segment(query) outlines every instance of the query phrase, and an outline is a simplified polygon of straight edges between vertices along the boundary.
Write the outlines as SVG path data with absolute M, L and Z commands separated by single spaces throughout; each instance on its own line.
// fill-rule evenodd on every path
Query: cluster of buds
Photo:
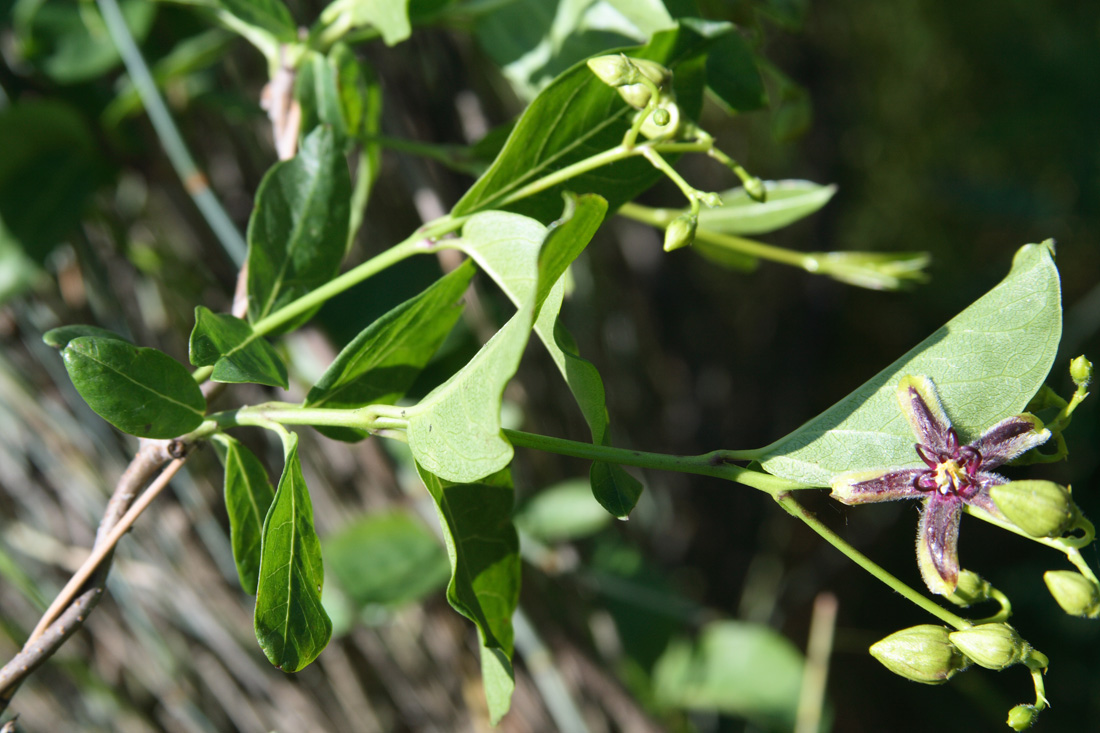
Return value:
M 671 85 L 672 71 L 660 64 L 649 60 L 618 54 L 595 57 L 588 60 L 587 65 L 598 78 L 606 84 L 616 89 L 625 102 L 645 116 L 639 129 L 646 138 L 661 138 L 673 136 L 679 128 L 680 114 Z

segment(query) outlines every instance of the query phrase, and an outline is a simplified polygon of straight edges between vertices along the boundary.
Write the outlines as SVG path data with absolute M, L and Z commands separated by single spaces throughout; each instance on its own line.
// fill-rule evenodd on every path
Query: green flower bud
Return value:
M 988 669 L 1000 670 L 1022 662 L 1031 668 L 1045 668 L 1048 663 L 1046 656 L 1032 648 L 1011 626 L 1001 623 L 991 623 L 949 633 L 949 640 L 964 654 L 977 664 Z
M 959 573 L 957 586 L 954 592 L 946 596 L 947 599 L 959 606 L 965 608 L 971 605 L 988 600 L 991 596 L 990 592 L 992 588 L 991 584 L 972 571 L 963 569 Z
M 1035 480 L 1023 480 L 990 487 L 990 495 L 996 505 L 1007 518 L 1030 535 L 1036 537 L 1058 537 L 1073 525 L 1079 515 L 1079 511 L 1067 489 L 1051 481 Z
M 629 58 L 630 63 L 636 68 L 637 72 L 643 75 L 659 87 L 665 87 L 672 76 L 672 72 L 666 67 L 656 62 L 647 59 Z
M 1100 617 L 1100 588 L 1096 583 L 1077 572 L 1064 570 L 1048 571 L 1044 574 L 1044 580 L 1051 594 L 1063 610 L 1069 615 L 1088 618 L 1095 618 Z
M 753 176 L 742 181 L 745 192 L 751 199 L 757 202 L 766 202 L 767 191 L 763 182 L 759 177 Z
M 1083 355 L 1080 355 L 1071 361 L 1070 368 L 1070 375 L 1075 384 L 1079 387 L 1085 387 L 1091 382 L 1093 364 Z
M 671 116 L 667 109 L 663 108 L 657 108 L 652 114 L 651 120 L 658 126 L 665 126 L 670 122 Z
M 679 128 L 681 118 L 678 106 L 675 102 L 675 96 L 669 93 L 662 93 L 659 103 L 659 107 L 652 112 L 644 121 L 640 129 L 642 135 L 648 139 L 673 137 Z M 668 115 L 663 124 L 657 122 L 658 116 L 664 118 Z
M 642 84 L 630 84 L 632 85 L 620 86 L 617 90 L 622 99 L 630 106 L 640 110 L 646 107 L 652 97 L 652 92 L 649 88 Z
M 622 54 L 606 55 L 589 59 L 586 64 L 595 75 L 608 86 L 615 87 L 636 83 L 639 72 L 632 62 Z
M 910 680 L 926 684 L 941 684 L 969 666 L 969 661 L 950 640 L 948 631 L 945 627 L 932 625 L 920 625 L 896 632 L 870 646 L 870 654 L 891 671 Z
M 1039 712 L 1035 706 L 1022 704 L 1014 707 L 1009 711 L 1007 725 L 1015 731 L 1022 731 L 1031 727 L 1037 719 Z
M 666 230 L 663 248 L 667 252 L 691 245 L 694 240 L 697 224 L 697 217 L 691 214 L 683 214 L 673 220 Z

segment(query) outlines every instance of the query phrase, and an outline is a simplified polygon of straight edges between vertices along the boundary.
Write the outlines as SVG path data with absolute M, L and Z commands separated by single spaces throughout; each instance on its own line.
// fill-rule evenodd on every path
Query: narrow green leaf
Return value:
M 763 469 L 778 476 L 812 485 L 825 486 L 840 472 L 919 464 L 919 459 L 913 450 L 914 437 L 894 395 L 899 378 L 909 373 L 932 378 L 946 411 L 963 440 L 967 442 L 1001 419 L 1022 411 L 1044 382 L 1055 357 L 1061 333 L 1060 281 L 1049 243 L 1025 245 L 1016 254 L 1011 271 L 1003 281 L 937 331 L 828 410 L 761 451 Z
M 295 672 L 310 664 L 322 651 L 331 637 L 332 624 L 321 603 L 323 576 L 321 545 L 314 528 L 312 507 L 297 452 L 298 437 L 292 433 L 285 441 L 285 465 L 272 503 L 264 523 L 255 613 L 255 633 L 260 646 L 272 664 L 286 672 Z
M 824 186 L 808 181 L 796 180 L 766 181 L 767 199 L 763 204 L 752 200 L 742 187 L 721 193 L 723 204 L 718 208 L 700 210 L 698 228 L 736 235 L 761 234 L 782 228 L 819 210 L 830 200 L 837 190 L 835 185 Z
M 371 604 L 397 606 L 416 601 L 446 585 L 452 573 L 447 554 L 437 538 L 423 523 L 403 512 L 368 516 L 350 524 L 322 541 L 328 569 L 340 587 L 357 606 L 362 607 Z
M 230 383 L 253 383 L 288 388 L 288 378 L 286 366 L 270 344 L 264 338 L 256 337 L 248 323 L 229 314 L 215 314 L 203 306 L 197 306 L 195 313 L 196 322 L 190 338 L 189 359 L 194 366 L 214 366 L 211 377 L 214 381 Z
M 705 626 L 694 645 L 684 640 L 673 641 L 654 666 L 653 685 L 655 697 L 660 704 L 695 711 L 715 712 L 742 717 L 768 729 L 793 730 L 796 719 L 804 664 L 803 656 L 791 641 L 765 626 L 732 621 L 718 621 Z
M 320 125 L 328 125 L 332 128 L 338 141 L 343 142 L 349 135 L 342 108 L 337 69 L 331 58 L 311 50 L 299 68 L 295 86 L 295 95 L 299 102 L 302 110 L 301 130 L 307 132 Z
M 331 128 L 320 126 L 305 138 L 296 158 L 274 165 L 261 183 L 248 231 L 249 253 L 248 260 L 249 320 L 254 323 L 329 280 L 336 274 L 345 252 L 349 219 L 350 177 L 341 146 Z M 307 314 L 282 328 L 288 330 L 304 322 L 312 314 Z
M 545 281 L 538 294 L 541 307 L 534 328 L 568 384 L 597 444 L 610 445 L 610 434 L 602 380 L 594 365 L 580 357 L 572 338 L 558 319 L 564 295 L 564 281 Z M 498 285 L 519 308 L 530 296 L 532 263 L 546 262 L 534 241 L 498 246 L 464 238 L 458 244 Z M 561 239 L 567 245 L 560 249 L 549 248 L 546 252 L 558 251 L 557 258 L 571 262 L 591 239 L 606 214 L 606 201 L 592 193 L 568 199 L 571 203 L 566 213 L 551 231 L 551 237 Z M 602 505 L 615 516 L 626 516 L 634 508 L 643 486 L 620 466 L 594 462 L 591 473 L 593 492 Z
M 452 214 L 458 216 L 500 206 L 503 200 L 527 183 L 619 144 L 633 112 L 621 99 L 616 91 L 597 79 L 583 62 L 562 73 L 534 99 L 524 112 L 494 163 L 454 207 Z M 715 39 L 733 30 L 729 24 L 701 22 L 687 19 L 677 29 L 657 32 L 644 47 L 622 49 L 627 55 L 654 60 L 675 70 L 674 87 L 681 113 L 690 119 L 696 116 L 701 105 L 705 73 L 705 49 Z M 654 184 L 662 176 L 647 161 L 632 158 L 571 179 L 565 183 L 505 207 L 548 223 L 559 215 L 561 191 L 597 192 L 608 200 L 611 211 Z
M 75 325 L 63 326 L 52 329 L 43 334 L 43 341 L 46 345 L 58 349 L 63 349 L 73 339 L 85 336 L 116 340 L 127 342 L 125 338 L 109 330 L 90 325 L 76 324 Z
M 511 520 L 514 497 L 510 473 L 503 470 L 476 483 L 454 484 L 435 476 L 418 464 L 417 468 L 422 480 L 435 501 L 452 570 L 452 577 L 447 590 L 448 600 L 455 609 L 477 625 L 482 646 L 482 672 L 491 720 L 495 724 L 507 712 L 514 687 L 514 674 L 511 662 L 513 647 L 512 616 L 518 603 L 521 567 L 518 538 Z
M 391 404 L 405 393 L 442 343 L 462 313 L 461 299 L 475 271 L 472 264 L 464 263 L 423 292 L 393 309 L 372 323 L 344 348 L 309 392 L 304 404 L 308 407 L 356 408 L 371 404 Z M 367 437 L 366 430 L 325 428 L 322 432 L 336 439 L 357 440 Z
M 290 42 L 297 40 L 297 26 L 285 4 L 280 0 L 215 0 L 220 6 L 245 24 L 261 30 L 270 34 L 279 41 Z
M 61 353 L 73 384 L 86 402 L 95 412 L 120 430 L 143 438 L 162 439 L 172 438 L 197 428 L 203 422 L 206 404 L 200 389 L 184 366 L 164 353 L 152 348 L 137 347 L 116 338 L 84 336 L 71 340 Z
M 767 106 L 768 97 L 752 51 L 744 38 L 739 33 L 730 33 L 718 39 L 708 54 L 706 66 L 708 87 L 729 114 L 736 114 L 761 109 Z
M 250 595 L 256 595 L 261 561 L 261 547 L 263 525 L 275 493 L 264 466 L 252 452 L 237 440 L 225 434 L 216 434 L 213 439 L 215 449 L 224 467 L 224 492 L 226 508 L 230 524 L 230 532 L 233 555 L 241 586 Z

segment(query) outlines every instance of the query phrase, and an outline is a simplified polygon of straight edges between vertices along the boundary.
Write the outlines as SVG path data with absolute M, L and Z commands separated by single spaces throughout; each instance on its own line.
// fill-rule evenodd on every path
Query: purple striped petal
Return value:
M 899 381 L 896 394 L 899 404 L 919 442 L 937 452 L 952 453 L 957 446 L 950 444 L 952 440 L 950 436 L 951 423 L 947 417 L 932 382 L 927 377 L 907 375 Z
M 957 549 L 962 500 L 954 495 L 933 494 L 925 504 L 919 524 L 917 543 L 917 557 L 922 576 L 929 589 L 935 594 L 946 595 L 953 593 L 958 583 L 959 565 Z
M 981 467 L 983 470 L 997 467 L 1033 448 L 1043 444 L 1049 439 L 1050 435 L 1038 418 L 1028 413 L 1007 418 L 991 427 L 978 439 L 971 446 L 979 451 L 982 457 Z
M 927 495 L 916 487 L 916 479 L 928 470 L 923 468 L 900 469 L 851 472 L 839 475 L 831 483 L 832 497 L 849 505 L 922 497 Z

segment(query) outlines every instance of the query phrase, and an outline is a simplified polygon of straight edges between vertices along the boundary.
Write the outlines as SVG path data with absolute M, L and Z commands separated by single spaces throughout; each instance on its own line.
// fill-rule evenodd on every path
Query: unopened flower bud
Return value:
M 1067 488 L 1050 481 L 1038 480 L 1023 480 L 990 487 L 990 495 L 996 505 L 1007 518 L 1030 535 L 1036 537 L 1058 537 L 1073 525 L 1080 513 Z
M 619 87 L 617 91 L 623 100 L 630 106 L 640 110 L 646 107 L 652 97 L 652 92 L 649 88 L 642 84 L 633 84 Z
M 1090 383 L 1092 375 L 1093 365 L 1084 355 L 1080 355 L 1071 361 L 1070 368 L 1070 375 L 1075 384 L 1079 387 L 1085 387 Z
M 610 87 L 620 87 L 624 85 L 636 83 L 639 71 L 623 54 L 613 54 L 590 58 L 586 63 L 592 72 L 602 81 Z
M 759 177 L 754 176 L 743 179 L 743 187 L 747 195 L 753 200 L 757 202 L 765 202 L 767 197 L 767 190 L 762 180 Z
M 988 600 L 991 596 L 990 592 L 992 588 L 991 584 L 972 571 L 963 569 L 959 573 L 957 586 L 954 592 L 945 597 L 958 606 L 965 607 Z
M 667 109 L 663 108 L 659 108 L 654 110 L 651 118 L 654 124 L 661 126 L 667 125 L 671 121 L 671 116 Z
M 694 240 L 697 224 L 697 216 L 690 214 L 682 214 L 671 222 L 666 230 L 663 247 L 665 251 L 670 252 L 691 245 Z
M 1045 655 L 1033 649 L 1011 626 L 1001 623 L 989 623 L 950 633 L 949 637 L 951 642 L 976 664 L 989 669 L 1000 670 L 1022 662 L 1032 668 L 1043 668 L 1047 666 L 1048 661 Z
M 1030 728 L 1037 719 L 1039 712 L 1035 706 L 1031 705 L 1022 704 L 1014 707 L 1008 712 L 1007 725 L 1015 731 L 1022 731 Z
M 1065 570 L 1047 571 L 1044 575 L 1044 580 L 1051 594 L 1060 606 L 1067 614 L 1080 617 L 1093 618 L 1100 617 L 1100 588 L 1096 583 L 1077 572 Z
M 948 631 L 945 627 L 932 625 L 920 625 L 896 632 L 870 646 L 870 654 L 891 671 L 910 680 L 926 684 L 942 684 L 969 665 L 969 661 L 950 640 Z

